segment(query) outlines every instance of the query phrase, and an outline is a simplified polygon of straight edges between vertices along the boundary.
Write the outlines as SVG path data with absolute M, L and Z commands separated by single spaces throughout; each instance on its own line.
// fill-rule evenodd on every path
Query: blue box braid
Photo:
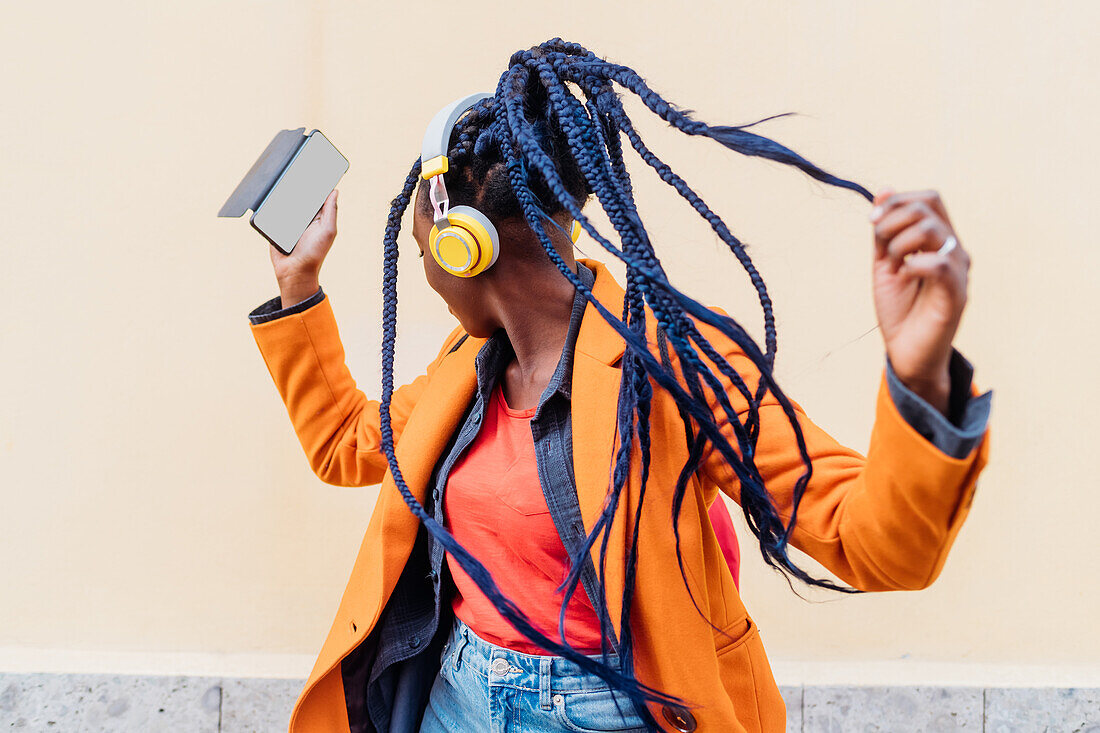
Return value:
M 500 591 L 488 570 L 428 514 L 407 488 L 395 456 L 390 415 L 396 323 L 397 236 L 419 178 L 421 161 L 417 160 L 390 209 L 384 241 L 381 438 L 383 449 L 399 492 L 417 517 L 516 630 L 548 652 L 568 658 L 625 694 L 650 728 L 658 726 L 643 703 L 685 704 L 680 700 L 634 679 L 630 609 L 634 592 L 640 524 L 651 458 L 650 415 L 654 382 L 670 393 L 695 431 L 673 493 L 672 522 L 681 577 L 688 587 L 680 547 L 679 517 L 690 480 L 709 444 L 725 459 L 739 480 L 742 510 L 769 566 L 811 585 L 852 593 L 854 589 L 811 576 L 793 564 L 786 550 L 802 496 L 813 468 L 793 407 L 771 374 L 777 349 L 773 305 L 762 277 L 741 242 L 688 184 L 644 144 L 625 111 L 614 85 L 636 95 L 651 112 L 686 134 L 707 137 L 743 155 L 768 158 L 797 168 L 817 180 L 873 198 L 863 186 L 830 174 L 783 145 L 746 129 L 765 120 L 738 126 L 710 126 L 691 117 L 656 94 L 633 69 L 604 60 L 578 45 L 556 39 L 512 55 L 493 97 L 476 105 L 455 130 L 449 155 L 453 168 L 466 170 L 468 186 L 452 186 L 454 198 L 475 197 L 478 208 L 500 219 L 522 214 L 554 265 L 625 341 L 617 414 L 617 444 L 606 502 L 560 589 L 566 593 L 559 616 L 560 640 L 552 640 L 536 630 L 521 609 Z M 625 137 L 634 151 L 705 220 L 736 257 L 757 291 L 764 317 L 764 351 L 735 320 L 708 309 L 671 285 L 656 255 L 635 204 L 620 137 Z M 612 315 L 566 265 L 543 228 L 558 211 L 567 211 L 598 244 L 627 265 L 626 294 L 621 316 Z M 793 491 L 792 515 L 786 524 L 780 519 L 753 458 L 759 431 L 759 406 L 770 391 L 790 423 L 805 468 Z M 606 558 L 611 526 L 628 476 L 636 443 L 640 459 L 641 483 L 626 565 L 618 641 L 606 609 Z M 582 560 L 600 540 L 598 574 L 600 598 L 591 599 L 601 621 L 602 663 L 575 651 L 565 640 L 565 609 L 579 583 Z M 754 391 L 699 331 L 697 321 L 710 325 L 737 344 L 760 372 Z M 647 305 L 677 358 L 679 371 L 653 357 L 646 340 Z M 602 235 L 581 210 L 589 193 L 598 199 L 622 244 L 619 248 Z M 736 447 L 720 432 L 708 399 L 715 400 L 733 430 Z M 727 377 L 749 407 L 741 416 L 731 403 L 719 376 Z M 619 651 L 619 669 L 609 665 L 609 652 Z M 580 89 L 582 102 L 567 85 Z

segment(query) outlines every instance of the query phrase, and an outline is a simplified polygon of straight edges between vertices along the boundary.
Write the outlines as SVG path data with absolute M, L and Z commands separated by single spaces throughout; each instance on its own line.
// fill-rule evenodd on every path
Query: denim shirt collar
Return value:
M 588 301 L 579 290 L 575 291 L 570 320 L 562 354 L 554 373 L 540 398 L 535 417 L 539 416 L 545 403 L 558 393 L 568 401 L 571 397 L 572 366 L 576 340 Z M 514 353 L 506 333 L 503 329 L 499 329 L 482 346 L 474 360 L 479 394 L 486 398 L 496 384 Z M 577 276 L 590 289 L 595 279 L 594 273 L 582 263 L 577 262 Z

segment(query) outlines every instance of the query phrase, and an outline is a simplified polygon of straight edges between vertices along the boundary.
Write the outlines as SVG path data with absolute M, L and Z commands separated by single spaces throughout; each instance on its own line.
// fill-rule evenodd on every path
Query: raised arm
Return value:
M 315 474 L 327 483 L 343 486 L 361 486 L 380 483 L 389 465 L 381 449 L 379 401 L 370 399 L 358 388 L 345 363 L 345 354 L 329 299 L 318 284 L 320 268 L 336 234 L 336 192 L 332 193 L 288 257 L 271 246 L 272 260 L 281 293 L 249 313 L 250 328 L 277 389 L 285 405 L 298 438 Z M 463 334 L 459 327 L 446 339 L 440 351 L 421 376 L 394 391 L 391 404 L 394 438 L 397 442 L 409 416 L 436 367 Z
M 251 330 L 313 471 L 326 483 L 342 486 L 361 486 L 380 483 L 389 465 L 381 449 L 379 401 L 368 398 L 356 385 L 345 362 L 345 354 L 328 297 L 318 288 L 316 302 L 303 310 L 251 325 Z M 457 328 L 446 340 L 438 356 L 428 366 L 424 374 L 393 392 L 391 411 L 395 442 L 399 440 L 407 419 L 435 368 L 462 334 Z
M 969 258 L 959 245 L 940 198 L 931 191 L 896 194 L 886 191 L 875 197 L 874 292 L 877 313 L 888 358 L 879 389 L 874 424 L 867 456 L 839 444 L 794 405 L 814 471 L 802 498 L 790 541 L 850 585 L 865 590 L 918 589 L 933 583 L 967 514 L 978 476 L 988 457 L 987 424 L 991 394 L 978 396 L 971 383 L 972 368 L 951 345 L 965 305 Z M 782 519 L 790 520 L 795 483 L 804 470 L 791 425 L 771 394 L 760 409 L 760 435 L 754 459 Z M 700 475 L 739 501 L 739 482 L 716 450 L 706 457 Z M 750 378 L 755 367 L 732 345 L 723 354 L 740 373 Z M 732 439 L 734 431 L 725 423 L 722 432 Z M 732 400 L 737 396 L 731 385 L 726 385 Z

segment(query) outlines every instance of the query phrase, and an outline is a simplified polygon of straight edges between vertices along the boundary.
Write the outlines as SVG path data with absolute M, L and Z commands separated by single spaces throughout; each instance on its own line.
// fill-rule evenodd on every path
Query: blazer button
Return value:
M 697 724 L 695 719 L 691 712 L 682 707 L 665 705 L 661 710 L 665 719 L 675 730 L 684 733 L 690 733 L 696 730 Z

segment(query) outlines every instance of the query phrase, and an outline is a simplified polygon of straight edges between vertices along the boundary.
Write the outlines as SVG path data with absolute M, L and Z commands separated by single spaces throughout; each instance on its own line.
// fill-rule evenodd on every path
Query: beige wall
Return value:
M 248 329 L 247 311 L 276 293 L 265 244 L 244 221 L 215 219 L 217 209 L 266 142 L 280 127 L 320 127 L 352 161 L 342 184 L 340 234 L 322 277 L 344 335 L 351 369 L 366 392 L 378 394 L 380 238 L 387 205 L 417 153 L 423 123 L 441 104 L 466 91 L 492 87 L 511 52 L 559 34 L 637 68 L 657 90 L 713 123 L 740 123 L 789 109 L 803 114 L 768 124 L 765 131 L 836 172 L 870 186 L 938 187 L 974 260 L 971 301 L 958 343 L 975 364 L 980 385 L 995 387 L 993 461 L 982 478 L 971 515 L 939 580 L 930 590 L 805 603 L 760 562 L 744 529 L 744 596 L 781 671 L 827 661 L 848 663 L 854 682 L 876 682 L 890 660 L 1034 668 L 1030 683 L 1044 683 L 1056 669 L 1095 673 L 1100 657 L 1098 562 L 1097 402 L 1096 241 L 1097 4 L 1091 3 L 876 3 L 664 3 L 202 2 L 5 4 L 0 13 L 0 205 L 3 215 L 0 303 L 0 666 L 116 668 L 141 658 L 144 671 L 174 672 L 194 664 L 226 674 L 230 665 L 303 676 L 326 633 L 377 491 L 329 487 L 312 476 Z M 869 230 L 866 202 L 774 164 L 746 159 L 644 120 L 651 141 L 749 243 L 778 303 L 781 383 L 817 420 L 845 442 L 864 448 L 882 359 L 868 288 Z M 642 210 L 675 283 L 705 302 L 722 305 L 760 331 L 749 283 L 707 228 L 649 173 L 636 167 Z M 406 379 L 423 365 L 451 325 L 411 255 L 403 259 L 399 372 Z

